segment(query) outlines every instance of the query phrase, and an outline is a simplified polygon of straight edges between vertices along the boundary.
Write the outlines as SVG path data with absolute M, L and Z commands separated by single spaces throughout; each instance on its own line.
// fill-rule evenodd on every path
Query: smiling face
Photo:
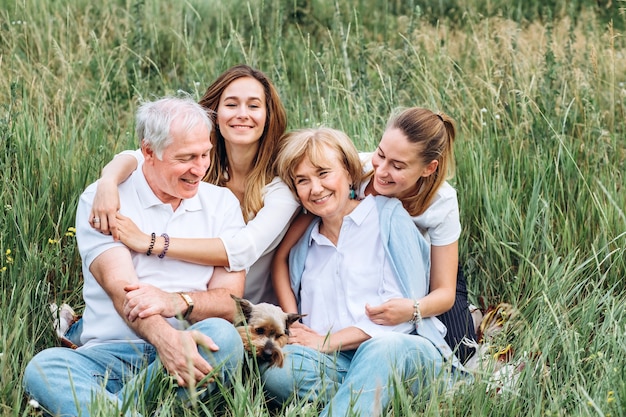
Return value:
M 204 176 L 210 164 L 209 152 L 212 147 L 210 140 L 210 133 L 208 127 L 201 123 L 188 130 L 183 128 L 179 117 L 172 122 L 170 133 L 173 140 L 164 150 L 161 159 L 157 158 L 154 152 L 149 146 L 143 145 L 142 150 L 145 156 L 144 173 L 149 185 L 155 194 L 162 202 L 171 204 L 175 211 L 182 199 L 187 199 L 196 195 L 200 182 Z
M 296 192 L 303 206 L 312 213 L 321 217 L 323 221 L 333 219 L 341 219 L 352 211 L 358 202 L 350 199 L 350 188 L 352 181 L 337 152 L 324 146 L 323 154 L 315 164 L 306 156 L 297 166 L 294 173 Z
M 231 82 L 224 90 L 220 98 L 217 110 L 217 123 L 219 130 L 226 142 L 232 145 L 246 145 L 257 144 L 264 131 L 267 115 L 267 109 L 264 89 L 261 83 L 252 77 L 242 77 Z
M 389 128 L 385 132 L 372 158 L 372 164 L 375 170 L 372 183 L 376 193 L 387 196 L 401 198 L 410 194 L 416 193 L 417 181 L 422 177 L 431 175 L 436 169 L 438 164 L 436 160 L 426 164 L 422 163 L 419 145 L 409 142 L 405 134 L 399 128 Z

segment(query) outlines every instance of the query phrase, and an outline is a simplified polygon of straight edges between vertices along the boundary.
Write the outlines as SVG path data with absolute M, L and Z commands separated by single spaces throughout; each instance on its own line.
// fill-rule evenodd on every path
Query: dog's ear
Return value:
M 235 324 L 239 324 L 236 322 L 243 322 L 245 319 L 246 323 L 250 318 L 252 314 L 253 306 L 251 302 L 245 299 L 240 298 L 232 294 L 231 295 L 237 306 L 237 310 L 241 313 L 240 314 L 239 320 L 235 319 Z
M 287 316 L 285 328 L 285 334 L 289 335 L 289 327 L 295 322 L 306 315 L 307 314 L 303 314 L 289 313 Z

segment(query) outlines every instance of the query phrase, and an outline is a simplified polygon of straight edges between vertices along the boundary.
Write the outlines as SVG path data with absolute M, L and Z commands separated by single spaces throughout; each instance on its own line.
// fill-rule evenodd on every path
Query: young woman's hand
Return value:
M 112 235 L 115 240 L 119 240 L 119 235 L 117 230 L 116 215 L 120 207 L 119 194 L 117 184 L 111 183 L 107 181 L 101 180 L 97 183 L 97 187 L 89 217 L 89 221 L 92 227 L 105 234 Z
M 116 225 L 119 240 L 132 250 L 139 253 L 146 253 L 151 243 L 151 236 L 148 235 L 142 232 L 131 219 L 119 213 L 117 213 L 115 217 L 117 226 Z M 155 248 L 153 248 L 153 254 L 158 254 Z

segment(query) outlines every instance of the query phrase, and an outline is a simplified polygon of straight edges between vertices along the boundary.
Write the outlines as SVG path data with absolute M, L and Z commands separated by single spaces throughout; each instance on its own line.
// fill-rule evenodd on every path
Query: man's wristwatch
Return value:
M 185 311 L 183 315 L 183 319 L 187 320 L 193 310 L 194 306 L 194 304 L 193 300 L 190 296 L 189 294 L 182 292 L 177 293 L 180 295 L 187 305 L 187 309 Z

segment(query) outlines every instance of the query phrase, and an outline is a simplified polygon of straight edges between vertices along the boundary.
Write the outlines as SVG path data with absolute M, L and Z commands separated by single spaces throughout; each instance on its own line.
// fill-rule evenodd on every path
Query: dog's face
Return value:
M 280 307 L 267 303 L 253 304 L 247 300 L 230 295 L 236 302 L 239 313 L 235 318 L 234 324 L 240 335 L 245 348 L 248 352 L 264 362 L 268 362 L 270 366 L 283 367 L 283 356 L 282 347 L 287 343 L 289 334 L 289 326 L 304 315 L 298 314 L 286 314 Z

